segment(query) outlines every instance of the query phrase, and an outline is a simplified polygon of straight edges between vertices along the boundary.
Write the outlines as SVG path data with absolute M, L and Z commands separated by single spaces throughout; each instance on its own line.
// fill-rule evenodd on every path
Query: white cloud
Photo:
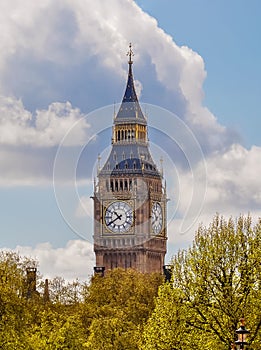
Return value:
M 56 150 L 63 139 L 62 147 L 66 148 L 84 145 L 88 139 L 89 125 L 86 120 L 86 116 L 83 115 L 78 108 L 73 108 L 69 102 L 63 103 L 54 102 L 46 109 L 37 110 L 34 115 L 25 108 L 21 100 L 11 97 L 0 96 L 0 171 L 0 186 L 27 185 L 41 185 L 52 182 L 53 164 Z M 66 173 L 62 176 L 66 179 Z
M 8 65 L 13 57 L 19 56 L 22 51 L 27 60 L 39 64 L 38 75 L 29 79 L 40 80 L 38 87 L 44 92 L 47 88 L 52 89 L 52 84 L 57 84 L 56 77 L 50 76 L 50 81 L 45 81 L 45 72 L 39 62 L 54 62 L 54 70 L 59 70 L 62 84 L 70 85 L 71 81 L 66 76 L 66 70 L 71 66 L 83 65 L 85 58 L 96 58 L 88 66 L 83 68 L 86 73 L 86 80 L 95 66 L 107 69 L 124 82 L 126 75 L 126 59 L 124 54 L 127 50 L 129 41 L 133 41 L 136 53 L 135 64 L 141 64 L 149 58 L 154 67 L 159 82 L 176 97 L 175 103 L 186 103 L 186 115 L 180 116 L 186 119 L 192 126 L 196 124 L 204 127 L 205 137 L 209 138 L 213 135 L 207 133 L 209 128 L 223 137 L 224 129 L 218 125 L 215 117 L 207 110 L 202 108 L 203 84 L 206 74 L 202 57 L 188 47 L 176 45 L 172 38 L 159 28 L 156 20 L 141 10 L 135 2 L 130 0 L 123 3 L 119 0 L 101 1 L 81 0 L 58 2 L 47 0 L 39 4 L 29 0 L 25 4 L 15 0 L 15 5 L 0 5 L 0 9 L 2 14 L 1 31 L 3 37 L 1 52 L 5 53 L 0 64 L 0 76 L 13 67 Z M 102 86 L 93 86 L 93 94 L 98 93 Z M 10 81 L 2 80 L 3 92 Z M 37 83 L 31 80 L 32 87 Z M 27 75 L 31 74 L 28 66 Z M 13 82 L 14 90 L 17 82 Z M 41 84 L 48 84 L 48 86 L 41 86 Z M 100 104 L 103 99 L 100 95 Z M 100 80 L 96 79 L 100 85 Z M 77 80 L 72 83 L 77 84 Z
M 18 93 L 30 102 L 36 97 L 41 100 L 52 96 L 62 95 L 65 85 L 71 92 L 72 100 L 79 90 L 79 81 L 70 79 L 76 74 L 68 74 L 68 69 L 81 70 L 86 77 L 85 81 L 91 84 L 84 100 L 95 100 L 102 104 L 107 94 L 101 93 L 103 86 L 108 86 L 111 91 L 110 80 L 113 76 L 118 82 L 126 80 L 126 71 L 127 65 L 125 54 L 127 50 L 129 41 L 133 41 L 135 54 L 135 65 L 140 65 L 144 62 L 148 63 L 145 79 L 149 74 L 153 75 L 155 69 L 157 80 L 153 85 L 156 90 L 163 86 L 166 92 L 170 92 L 170 99 L 169 103 L 175 111 L 175 106 L 183 105 L 183 111 L 180 117 L 185 120 L 195 132 L 200 141 L 208 151 L 215 150 L 230 142 L 231 137 L 223 126 L 219 125 L 215 117 L 207 108 L 202 106 L 203 93 L 203 84 L 206 74 L 202 57 L 191 49 L 185 46 L 179 47 L 158 25 L 156 20 L 141 10 L 135 2 L 130 0 L 123 3 L 119 0 L 101 1 L 81 0 L 58 2 L 47 0 L 38 4 L 31 0 L 27 0 L 26 4 L 16 1 L 12 6 L 4 3 L 0 4 L 0 12 L 2 17 L 1 28 L 2 42 L 1 52 L 5 52 L 0 63 L 0 82 L 3 92 L 10 93 Z M 28 66 L 21 79 L 17 73 L 17 79 L 13 80 L 9 77 L 15 68 L 19 74 L 27 64 Z M 42 133 L 39 142 L 51 141 L 49 134 Z M 39 113 L 39 119 L 45 119 L 44 113 Z M 106 77 L 102 75 L 106 70 L 111 73 Z M 91 77 L 94 70 L 96 74 L 96 78 Z M 137 81 L 137 85 L 141 90 L 141 84 Z M 52 62 L 53 66 L 46 65 Z M 60 132 L 64 131 L 62 126 Z
M 48 242 L 39 244 L 35 247 L 25 246 L 17 246 L 15 249 L 20 255 L 35 259 L 39 262 L 39 271 L 44 278 L 49 278 L 51 279 L 57 276 L 62 277 L 68 281 L 72 281 L 78 279 L 86 282 L 93 273 L 93 267 L 95 266 L 95 262 L 92 243 L 82 240 L 69 240 L 65 247 L 55 248 Z
M 247 215 L 249 212 L 255 221 L 260 216 L 261 200 L 261 184 L 260 177 L 257 175 L 261 173 L 261 147 L 254 146 L 248 150 L 238 144 L 233 144 L 226 152 L 219 152 L 206 158 L 205 160 L 207 168 L 207 187 L 204 178 L 197 177 L 197 183 L 190 172 L 178 169 L 179 186 L 178 191 L 180 194 L 177 212 L 169 226 L 169 240 L 176 243 L 178 245 L 192 242 L 196 230 L 200 221 L 206 225 L 211 221 L 216 213 L 228 217 L 232 216 L 237 217 L 242 214 Z M 202 208 L 197 218 L 186 217 L 186 212 L 191 202 L 193 190 L 197 189 L 202 188 L 200 193 L 204 193 L 204 186 L 206 190 Z M 200 199 L 195 198 L 195 204 L 200 203 Z M 191 223 L 195 219 L 195 224 L 189 227 L 188 223 Z M 183 232 L 184 227 L 188 227 L 187 231 Z M 175 186 L 173 191 L 175 194 Z
M 59 145 L 59 144 L 68 131 L 73 128 L 74 131 L 70 138 L 66 138 L 67 142 L 66 145 L 72 146 L 82 144 L 86 139 L 86 130 L 89 126 L 78 108 L 73 108 L 69 102 L 63 103 L 54 102 L 49 106 L 47 110 L 37 110 L 35 116 L 25 109 L 21 101 L 10 97 L 0 96 L 0 144 L 5 145 L 17 146 L 24 145 L 29 145 L 37 148 L 42 147 L 50 147 Z
M 58 13 L 63 14 L 63 19 L 68 20 L 66 13 L 69 17 L 69 9 L 65 2 L 54 2 L 50 0 L 41 1 L 41 3 L 30 0 L 26 0 L 22 3 L 18 0 L 12 0 L 11 2 L 5 1 L 1 1 L 0 6 L 0 21 L 1 25 L 0 38 L 0 46 L 2 54 L 0 61 L 0 70 L 5 68 L 8 59 L 12 56 L 17 54 L 21 50 L 30 50 L 32 54 L 40 59 L 45 59 L 55 61 L 59 60 L 61 64 L 69 58 L 65 55 L 60 52 L 67 48 L 63 46 L 63 41 L 69 38 L 66 28 L 59 28 L 60 21 L 61 16 L 56 17 Z M 61 39 L 60 43 L 57 39 Z
M 258 210 L 261 206 L 261 182 L 258 175 L 261 171 L 261 148 L 254 146 L 249 150 L 238 144 L 233 144 L 227 151 L 218 153 L 207 161 L 208 167 L 208 193 L 206 206 L 209 208 L 216 208 L 217 211 L 226 210 L 229 208 L 233 212 L 232 207 L 237 208 L 237 210 Z

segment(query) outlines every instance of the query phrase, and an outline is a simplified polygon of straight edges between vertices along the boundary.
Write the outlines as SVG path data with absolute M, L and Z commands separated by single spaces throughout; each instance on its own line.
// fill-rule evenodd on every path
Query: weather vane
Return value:
M 128 63 L 131 64 L 133 63 L 132 58 L 134 55 L 134 54 L 132 50 L 132 45 L 131 42 L 129 45 L 129 49 L 127 53 L 127 56 L 129 56 L 129 59 Z

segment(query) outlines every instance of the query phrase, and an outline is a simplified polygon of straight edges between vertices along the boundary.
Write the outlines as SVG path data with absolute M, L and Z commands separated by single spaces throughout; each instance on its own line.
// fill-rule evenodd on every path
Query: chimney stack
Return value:
M 49 290 L 49 283 L 48 279 L 45 279 L 45 283 L 44 290 L 43 299 L 44 303 L 46 303 L 50 301 Z
M 27 293 L 26 295 L 27 299 L 33 298 L 32 297 L 36 292 L 36 276 L 37 268 L 33 267 L 29 267 L 26 269 L 27 275 Z

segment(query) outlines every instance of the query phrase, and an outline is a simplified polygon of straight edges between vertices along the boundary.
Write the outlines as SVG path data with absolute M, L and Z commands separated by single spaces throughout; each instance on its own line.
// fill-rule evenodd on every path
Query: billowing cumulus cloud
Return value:
M 231 216 L 237 217 L 241 214 L 246 215 L 250 214 L 255 221 L 260 216 L 261 200 L 261 184 L 260 179 L 257 175 L 261 170 L 261 148 L 254 146 L 249 150 L 238 144 L 232 144 L 226 152 L 221 151 L 205 159 L 207 171 L 207 185 L 205 179 L 198 177 L 196 182 L 191 173 L 180 169 L 178 174 L 179 182 L 173 184 L 175 194 L 175 186 L 179 187 L 179 194 L 178 211 L 179 215 L 170 222 L 169 231 L 169 240 L 177 244 L 186 242 L 190 243 L 193 239 L 194 235 L 200 221 L 206 225 L 211 221 L 216 213 L 218 213 L 228 218 Z M 186 212 L 191 202 L 192 194 L 195 187 L 202 188 L 201 193 L 204 193 L 204 200 L 201 202 L 199 197 L 196 202 L 203 204 L 193 225 L 186 225 L 186 221 L 190 224 L 194 218 L 186 217 Z M 184 226 L 187 230 L 181 231 Z
M 154 104 L 158 104 L 175 112 L 189 125 L 198 138 L 204 151 L 208 153 L 227 145 L 235 138 L 226 128 L 218 124 L 216 118 L 207 108 L 202 106 L 203 84 L 206 74 L 202 57 L 187 46 L 179 47 L 158 25 L 155 19 L 142 11 L 134 1 L 122 2 L 118 0 L 102 1 L 85 1 L 81 0 L 58 2 L 47 0 L 39 4 L 31 0 L 27 0 L 25 4 L 17 1 L 11 5 L 4 2 L 0 3 L 1 22 L 1 38 L 0 85 L 3 97 L 1 103 L 3 107 L 2 141 L 11 144 L 29 142 L 37 147 L 54 145 L 71 126 L 73 121 L 80 117 L 80 110 L 86 111 L 112 103 L 122 95 L 123 85 L 126 78 L 127 60 L 125 54 L 130 40 L 134 43 L 135 59 L 135 70 L 140 81 L 137 85 L 146 99 Z M 77 134 L 77 138 L 81 139 L 82 135 Z M 151 81 L 154 87 L 151 92 Z M 78 108 L 73 109 L 70 103 Z
M 9 97 L 0 96 L 0 128 L 1 132 L 0 137 L 0 145 L 19 146 L 23 145 L 37 147 L 36 148 L 57 146 L 61 141 L 69 130 L 73 127 L 74 131 L 73 137 L 67 139 L 66 146 L 74 146 L 84 143 L 86 139 L 86 130 L 89 126 L 84 119 L 78 108 L 73 108 L 69 102 L 63 103 L 54 102 L 49 106 L 47 110 L 37 110 L 34 117 L 29 111 L 24 108 L 22 101 Z
M 57 276 L 62 277 L 68 281 L 72 281 L 78 278 L 83 281 L 87 281 L 93 272 L 93 267 L 95 264 L 93 249 L 92 245 L 88 242 L 81 240 L 72 240 L 67 243 L 65 247 L 55 248 L 49 243 L 42 243 L 33 248 L 28 246 L 17 246 L 15 249 L 20 255 L 37 260 L 39 264 L 39 271 L 44 278 L 53 278 Z
M 0 186 L 27 185 L 37 185 L 50 184 L 52 180 L 53 169 L 53 165 L 57 148 L 69 130 L 73 130 L 66 138 L 66 142 L 63 143 L 63 147 L 72 147 L 79 146 L 85 143 L 87 138 L 89 126 L 85 117 L 78 108 L 73 108 L 70 102 L 61 103 L 59 102 L 54 102 L 48 106 L 48 109 L 37 110 L 33 114 L 25 108 L 21 99 L 17 99 L 13 97 L 0 96 Z
M 202 106 L 203 90 L 202 86 L 206 75 L 203 58 L 188 47 L 179 47 L 158 25 L 155 19 L 145 13 L 132 1 L 111 0 L 106 2 L 100 1 L 85 1 L 81 0 L 60 2 L 45 1 L 40 5 L 32 1 L 28 0 L 25 5 L 17 1 L 15 6 L 2 5 L 1 14 L 3 18 L 1 34 L 3 36 L 1 52 L 5 52 L 0 63 L 0 85 L 3 93 L 16 95 L 23 98 L 25 105 L 32 108 L 50 104 L 58 100 L 68 100 L 82 110 L 88 110 L 110 104 L 121 96 L 123 83 L 126 76 L 126 61 L 125 54 L 129 41 L 133 41 L 135 53 L 135 69 L 139 73 L 138 77 L 146 89 L 146 100 L 151 103 L 163 105 L 175 112 L 188 123 L 208 151 L 228 143 L 231 136 L 224 127 L 220 126 L 211 112 Z M 154 92 L 147 91 L 153 80 Z
M 245 212 L 247 209 L 260 214 L 261 202 L 261 183 L 258 175 L 261 171 L 261 148 L 254 146 L 249 150 L 238 144 L 234 144 L 225 152 L 219 152 L 208 160 L 208 179 L 207 196 L 205 206 L 208 210 L 211 208 L 220 212 L 225 211 L 236 212 L 231 208 L 235 207 L 237 211 Z

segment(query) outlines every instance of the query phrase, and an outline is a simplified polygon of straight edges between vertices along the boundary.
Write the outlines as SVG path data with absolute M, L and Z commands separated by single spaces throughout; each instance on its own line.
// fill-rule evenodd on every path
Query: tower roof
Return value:
M 114 145 L 110 154 L 108 158 L 100 172 L 100 175 L 108 175 L 112 176 L 125 175 L 142 175 L 153 176 L 158 178 L 162 177 L 156 166 L 149 151 L 148 145 L 139 145 L 136 143 L 132 144 L 124 144 Z
M 106 162 L 99 173 L 102 176 L 124 176 L 130 175 L 141 176 L 151 176 L 161 178 L 161 175 L 156 166 L 153 160 L 148 146 L 147 135 L 147 121 L 142 111 L 136 94 L 132 70 L 132 58 L 133 54 L 130 43 L 128 52 L 129 60 L 128 62 L 129 66 L 127 84 L 121 105 L 114 121 L 112 149 Z
M 147 124 L 146 119 L 144 116 L 139 103 L 135 89 L 132 67 L 133 62 L 132 60 L 133 52 L 131 48 L 131 43 L 129 46 L 129 50 L 127 54 L 129 57 L 129 62 L 128 60 L 129 67 L 127 84 L 120 108 L 115 118 L 115 124 L 124 123 L 124 122 L 131 123 L 136 123 Z

